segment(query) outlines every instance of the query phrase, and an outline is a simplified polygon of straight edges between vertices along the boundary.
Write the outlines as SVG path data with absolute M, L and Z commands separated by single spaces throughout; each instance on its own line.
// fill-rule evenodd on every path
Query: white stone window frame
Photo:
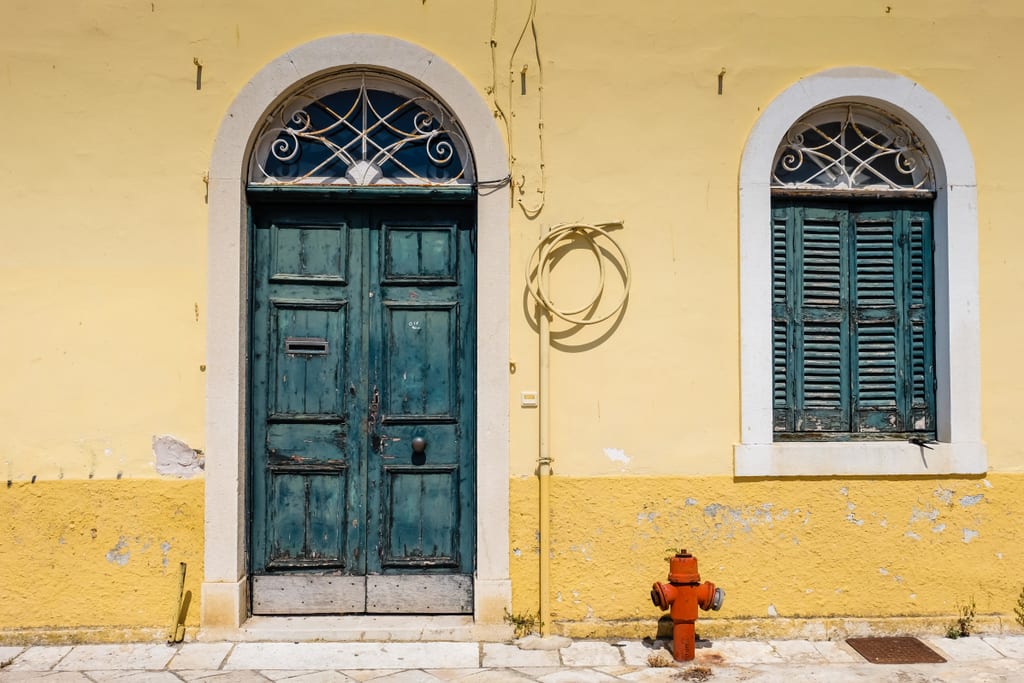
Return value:
M 390 36 L 351 34 L 325 37 L 297 47 L 268 63 L 243 87 L 224 115 L 214 143 L 209 174 L 207 309 L 206 463 L 204 557 L 201 614 L 202 637 L 236 639 L 267 637 L 244 630 L 249 614 L 247 552 L 247 434 L 248 262 L 246 180 L 253 145 L 267 115 L 288 96 L 327 74 L 364 70 L 387 72 L 431 93 L 457 116 L 470 145 L 477 180 L 482 184 L 476 200 L 478 241 L 477 316 L 477 346 L 477 501 L 476 558 L 473 623 L 477 626 L 500 626 L 512 600 L 509 561 L 509 382 L 508 373 L 510 296 L 509 235 L 510 188 L 499 181 L 509 175 L 506 147 L 491 110 L 478 89 L 447 61 L 424 48 Z M 348 623 L 351 638 L 368 632 L 367 622 L 339 616 L 329 622 L 317 621 L 313 632 L 304 620 L 283 619 L 272 633 L 277 638 L 331 637 Z M 431 617 L 400 617 L 404 631 L 415 631 Z M 451 629 L 450 622 L 437 627 Z
M 741 374 L 741 442 L 734 447 L 734 475 L 738 477 L 853 476 L 980 474 L 987 471 L 987 450 L 981 439 L 981 404 L 977 192 L 974 161 L 966 137 L 954 117 L 936 97 L 914 81 L 889 72 L 862 66 L 827 70 L 801 79 L 776 97 L 762 112 L 748 139 L 741 159 L 739 195 Z M 863 104 L 885 111 L 911 128 L 923 143 L 935 173 L 936 193 L 933 212 L 935 250 L 934 257 L 937 442 L 928 449 L 902 441 L 852 442 L 773 442 L 771 327 L 771 173 L 777 150 L 791 126 L 810 111 L 839 103 Z

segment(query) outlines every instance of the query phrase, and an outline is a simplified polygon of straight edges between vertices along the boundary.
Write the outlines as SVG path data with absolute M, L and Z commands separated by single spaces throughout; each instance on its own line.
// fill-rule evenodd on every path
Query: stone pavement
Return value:
M 921 639 L 949 660 L 945 664 L 879 665 L 868 663 L 843 642 L 790 640 L 776 641 L 724 640 L 699 644 L 695 663 L 674 665 L 664 643 L 579 641 L 529 638 L 515 644 L 463 642 L 354 642 L 340 643 L 244 642 L 197 642 L 174 646 L 151 644 L 0 647 L 0 683 L 19 681 L 122 683 L 146 681 L 232 683 L 255 681 L 284 681 L 288 683 L 344 683 L 352 681 L 382 683 L 540 681 L 544 683 L 597 683 L 607 681 L 774 681 L 789 683 L 817 681 L 898 681 L 902 683 L 937 681 L 961 682 L 1024 681 L 1024 635 L 992 635 L 952 640 L 936 637 Z

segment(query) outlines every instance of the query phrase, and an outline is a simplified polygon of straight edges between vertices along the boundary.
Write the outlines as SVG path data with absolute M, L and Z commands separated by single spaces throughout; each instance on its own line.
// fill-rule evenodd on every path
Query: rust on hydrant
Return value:
M 653 604 L 663 610 L 670 610 L 670 615 L 673 621 L 673 656 L 678 661 L 692 661 L 695 656 L 695 623 L 698 616 L 698 606 L 704 610 L 720 610 L 725 593 L 710 582 L 701 583 L 696 558 L 683 549 L 669 560 L 670 564 L 668 583 L 655 582 L 650 593 Z

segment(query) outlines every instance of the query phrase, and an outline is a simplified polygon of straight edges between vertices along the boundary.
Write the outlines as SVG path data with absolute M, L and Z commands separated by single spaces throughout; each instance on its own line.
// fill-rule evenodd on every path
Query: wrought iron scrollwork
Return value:
M 470 183 L 472 170 L 467 142 L 457 123 L 439 102 L 409 85 L 376 75 L 362 75 L 355 81 L 350 77 L 343 82 L 321 84 L 291 98 L 273 112 L 258 137 L 250 170 L 250 183 L 259 185 L 331 184 L 366 185 L 445 185 Z
M 864 105 L 845 105 L 815 111 L 793 125 L 777 151 L 772 174 L 772 187 L 790 189 L 837 190 L 931 191 L 935 188 L 933 171 L 923 144 L 910 128 L 885 113 Z

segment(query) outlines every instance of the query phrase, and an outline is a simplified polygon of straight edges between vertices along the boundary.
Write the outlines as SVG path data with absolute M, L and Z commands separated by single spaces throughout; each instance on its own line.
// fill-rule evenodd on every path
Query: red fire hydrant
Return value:
M 724 599 L 724 592 L 710 582 L 700 583 L 696 558 L 684 549 L 670 559 L 669 583 L 654 582 L 651 592 L 652 602 L 662 610 L 671 610 L 670 615 L 674 623 L 673 634 L 673 656 L 678 661 L 689 661 L 695 658 L 695 624 L 698 614 L 698 606 L 704 610 L 720 610 Z

